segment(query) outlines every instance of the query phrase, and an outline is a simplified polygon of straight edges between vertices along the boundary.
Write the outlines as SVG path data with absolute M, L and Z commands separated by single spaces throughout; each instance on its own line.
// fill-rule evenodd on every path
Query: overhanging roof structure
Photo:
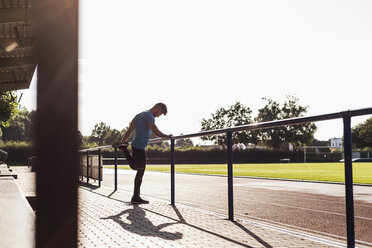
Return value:
M 34 55 L 34 51 L 33 46 L 34 42 L 35 21 L 33 9 L 34 4 L 34 0 L 1 0 L 0 3 L 0 92 L 5 91 L 25 89 L 29 88 L 36 66 L 36 61 Z

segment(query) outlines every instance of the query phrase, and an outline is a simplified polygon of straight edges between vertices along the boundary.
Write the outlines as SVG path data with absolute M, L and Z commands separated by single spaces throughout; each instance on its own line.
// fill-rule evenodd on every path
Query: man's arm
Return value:
M 120 143 L 124 143 L 128 141 L 130 137 L 132 132 L 133 132 L 134 128 L 134 121 L 132 120 L 128 129 L 121 140 Z
M 148 125 L 149 127 L 156 136 L 161 137 L 165 137 L 169 138 L 173 136 L 174 135 L 169 134 L 171 135 L 167 135 L 163 133 L 159 130 L 155 124 L 156 123 L 149 123 Z

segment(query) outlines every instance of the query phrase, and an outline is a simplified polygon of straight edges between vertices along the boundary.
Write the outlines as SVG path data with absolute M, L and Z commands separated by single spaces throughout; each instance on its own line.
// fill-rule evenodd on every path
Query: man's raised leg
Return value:
M 127 161 L 129 166 L 130 166 L 131 169 L 135 170 L 135 161 L 133 157 L 129 152 L 127 148 L 128 147 L 119 147 L 122 148 Z

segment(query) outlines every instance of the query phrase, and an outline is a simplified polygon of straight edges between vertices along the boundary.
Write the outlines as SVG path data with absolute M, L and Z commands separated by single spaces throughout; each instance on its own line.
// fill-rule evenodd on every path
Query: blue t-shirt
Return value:
M 151 134 L 151 130 L 148 126 L 148 124 L 156 122 L 155 121 L 155 119 L 152 113 L 148 110 L 147 110 L 136 115 L 133 120 L 134 121 L 135 133 L 135 137 L 131 145 L 136 148 L 144 150 L 148 144 L 149 139 Z

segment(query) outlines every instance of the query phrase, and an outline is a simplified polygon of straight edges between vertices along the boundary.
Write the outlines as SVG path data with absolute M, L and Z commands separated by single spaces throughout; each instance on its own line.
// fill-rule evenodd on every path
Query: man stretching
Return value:
M 150 136 L 152 131 L 156 136 L 161 137 L 166 137 L 170 138 L 173 135 L 167 135 L 163 133 L 159 130 L 155 124 L 155 117 L 160 117 L 162 114 L 167 115 L 167 106 L 163 103 L 156 103 L 150 110 L 144 111 L 136 115 L 133 120 L 132 120 L 128 129 L 121 140 L 121 141 L 115 143 L 113 146 L 118 148 L 122 148 L 127 161 L 129 165 L 132 169 L 137 171 L 134 183 L 134 191 L 131 203 L 135 204 L 148 203 L 148 201 L 144 200 L 140 197 L 140 188 L 142 181 L 143 176 L 146 168 L 146 157 L 145 148 L 147 147 Z M 130 154 L 127 148 L 128 146 L 128 141 L 133 131 L 135 131 L 135 135 L 134 139 L 131 144 L 132 150 L 132 154 Z

